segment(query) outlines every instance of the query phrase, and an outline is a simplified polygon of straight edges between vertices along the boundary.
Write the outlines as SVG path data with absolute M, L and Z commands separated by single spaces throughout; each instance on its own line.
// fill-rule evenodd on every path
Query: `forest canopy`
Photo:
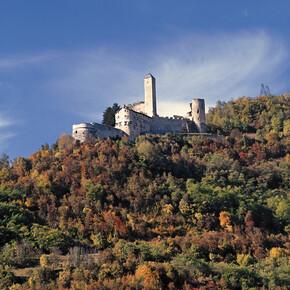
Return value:
M 80 144 L 68 135 L 63 134 L 51 148 L 46 144 L 28 158 L 19 157 L 10 163 L 8 156 L 3 155 L 0 162 L 0 289 L 167 289 L 218 288 L 244 289 L 259 287 L 286 289 L 290 285 L 289 260 L 290 209 L 289 196 L 289 169 L 290 163 L 289 146 L 289 95 L 280 96 L 261 96 L 257 98 L 240 98 L 235 101 L 217 103 L 216 107 L 209 110 L 207 117 L 208 131 L 215 134 L 211 137 L 196 135 L 192 136 L 168 134 L 139 136 L 132 144 L 126 137 L 116 140 L 105 140 L 95 139 Z

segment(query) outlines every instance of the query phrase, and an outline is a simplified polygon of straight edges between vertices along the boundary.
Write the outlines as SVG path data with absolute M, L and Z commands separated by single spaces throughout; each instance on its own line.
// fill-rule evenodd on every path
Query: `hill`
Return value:
M 19 157 L 10 164 L 4 154 L 0 162 L 0 289 L 15 289 L 162 289 L 223 288 L 239 289 L 253 287 L 286 288 L 289 283 L 289 237 L 290 232 L 289 177 L 290 156 L 289 151 L 289 98 L 269 96 L 254 99 L 243 98 L 225 103 L 219 103 L 207 115 L 208 127 L 212 133 L 224 133 L 226 137 L 209 138 L 202 136 L 148 135 L 137 138 L 134 145 L 125 138 L 118 140 L 93 140 L 80 144 L 64 133 L 50 149 L 46 144 L 39 151 L 27 158 Z

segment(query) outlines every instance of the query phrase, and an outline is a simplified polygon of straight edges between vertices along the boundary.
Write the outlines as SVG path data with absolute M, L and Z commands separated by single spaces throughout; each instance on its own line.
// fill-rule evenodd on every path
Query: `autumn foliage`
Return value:
M 290 230 L 289 179 L 289 104 L 286 96 L 253 98 L 243 98 L 225 103 L 220 103 L 208 113 L 208 126 L 211 131 L 225 134 L 210 137 L 197 136 L 153 135 L 140 136 L 133 144 L 125 138 L 118 140 L 92 140 L 80 144 L 67 135 L 62 135 L 51 148 L 47 146 L 27 158 L 20 157 L 9 163 L 6 154 L 0 160 L 0 288 L 13 289 L 189 289 L 197 288 L 214 289 L 236 289 L 261 287 L 286 289 L 289 284 L 289 239 Z M 28 274 L 18 274 L 28 267 L 36 269 Z

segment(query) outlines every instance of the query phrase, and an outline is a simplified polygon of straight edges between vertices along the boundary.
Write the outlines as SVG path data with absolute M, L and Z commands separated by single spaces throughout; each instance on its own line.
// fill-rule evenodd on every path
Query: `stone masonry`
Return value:
M 92 137 L 107 138 L 116 138 L 128 135 L 131 141 L 133 141 L 140 135 L 148 133 L 154 134 L 177 133 L 206 133 L 205 116 L 205 106 L 204 99 L 192 99 L 192 103 L 190 103 L 190 112 L 184 116 L 164 117 L 157 116 L 156 97 L 156 80 L 150 73 L 144 80 L 145 102 L 140 102 L 123 106 L 115 115 L 115 127 L 93 123 L 84 123 L 73 125 L 72 135 L 76 140 L 80 140 L 82 142 Z

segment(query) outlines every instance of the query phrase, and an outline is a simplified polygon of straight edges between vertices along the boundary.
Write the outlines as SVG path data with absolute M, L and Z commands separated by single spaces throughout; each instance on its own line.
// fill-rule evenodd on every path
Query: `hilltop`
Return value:
M 92 139 L 83 143 L 75 142 L 71 136 L 63 134 L 51 148 L 46 145 L 28 158 L 19 157 L 10 164 L 4 154 L 0 161 L 0 288 L 13 289 L 117 289 L 159 289 L 226 288 L 237 289 L 261 286 L 285 289 L 289 283 L 289 236 L 290 232 L 289 175 L 290 158 L 289 151 L 289 95 L 282 96 L 262 96 L 258 98 L 240 98 L 235 101 L 218 103 L 207 115 L 207 127 L 210 133 L 216 134 L 217 138 L 209 138 L 201 135 L 179 136 L 172 134 L 139 136 L 133 144 L 125 137 L 115 140 Z

